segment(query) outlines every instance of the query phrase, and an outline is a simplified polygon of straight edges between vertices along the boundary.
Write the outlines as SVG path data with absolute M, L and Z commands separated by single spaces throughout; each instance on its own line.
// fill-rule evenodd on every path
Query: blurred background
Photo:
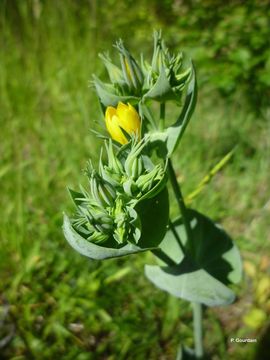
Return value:
M 31 0 L 0 0 L 0 156 L 0 215 L 0 359 L 76 359 L 80 360 L 99 359 L 155 359 L 174 360 L 179 341 L 192 347 L 192 311 L 188 304 L 156 289 L 143 275 L 143 264 L 152 261 L 151 254 L 146 253 L 117 260 L 91 261 L 72 250 L 64 239 L 61 228 L 63 210 L 72 213 L 73 208 L 65 187 L 70 186 L 75 189 L 84 181 L 82 170 L 90 157 L 96 162 L 101 143 L 90 133 L 90 128 L 97 128 L 95 121 L 103 121 L 95 93 L 89 86 L 93 72 L 105 80 L 105 72 L 97 53 L 108 50 L 114 58 L 112 45 L 120 36 L 136 57 L 143 51 L 150 59 L 152 49 L 152 29 L 161 29 L 169 47 L 173 50 L 184 50 L 194 61 L 198 75 L 199 94 L 197 108 L 175 159 L 179 182 L 183 183 L 183 192 L 187 196 L 218 161 L 235 147 L 234 155 L 205 189 L 190 205 L 212 217 L 223 225 L 235 240 L 242 253 L 245 271 L 243 282 L 236 290 L 238 300 L 230 307 L 205 309 L 205 346 L 210 359 L 269 359 L 270 335 L 269 325 L 270 305 L 270 233 L 269 229 L 270 203 L 269 175 L 270 165 L 270 1 L 210 0 L 102 0 L 61 1 Z M 230 337 L 257 338 L 257 344 L 230 343 Z

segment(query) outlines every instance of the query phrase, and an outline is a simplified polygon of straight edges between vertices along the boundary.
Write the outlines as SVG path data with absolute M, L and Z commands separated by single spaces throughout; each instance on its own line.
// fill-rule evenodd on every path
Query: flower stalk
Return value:
M 194 302 L 192 303 L 193 311 L 193 321 L 194 337 L 195 351 L 195 355 L 197 359 L 202 359 L 203 357 L 203 340 L 202 321 L 202 306 L 200 303 Z
M 187 242 L 187 246 L 191 252 L 194 251 L 193 244 L 192 230 L 190 224 L 184 199 L 182 193 L 180 185 L 177 180 L 176 174 L 171 159 L 168 159 L 168 168 L 169 176 L 172 187 L 184 225 L 186 234 Z M 203 345 L 202 340 L 203 336 L 202 327 L 202 306 L 200 303 L 192 302 L 193 308 L 194 339 L 195 351 L 195 355 L 197 359 L 201 359 L 203 355 Z M 177 239 L 179 246 L 185 255 L 185 248 L 182 243 L 175 230 L 172 223 L 170 221 L 170 226 L 174 234 Z M 164 125 L 165 117 L 165 104 L 160 104 L 160 120 Z
M 168 167 L 169 175 L 172 186 L 178 205 L 183 221 L 186 233 L 187 241 L 187 246 L 192 254 L 193 250 L 195 252 L 194 247 L 192 235 L 192 231 L 187 213 L 187 211 L 184 200 L 179 183 L 177 181 L 176 175 L 170 158 L 168 162 Z M 196 359 L 201 359 L 203 355 L 203 341 L 202 318 L 202 304 L 195 302 L 192 303 L 193 309 L 193 321 L 195 353 Z M 180 245 L 180 246 L 182 250 L 182 246 Z

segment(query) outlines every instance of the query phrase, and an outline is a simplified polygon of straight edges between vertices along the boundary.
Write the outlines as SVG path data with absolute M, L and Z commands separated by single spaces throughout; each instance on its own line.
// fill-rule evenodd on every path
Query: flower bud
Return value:
M 124 80 L 123 75 L 120 68 L 113 64 L 108 54 L 106 53 L 102 54 L 99 54 L 99 56 L 103 62 L 107 70 L 110 80 L 113 84 L 123 84 L 124 82 Z
M 120 161 L 115 154 L 113 150 L 113 147 L 112 142 L 110 139 L 109 144 L 105 143 L 107 153 L 108 161 L 108 168 L 109 168 L 113 171 L 118 174 L 122 174 L 123 172 L 123 167 Z
M 161 71 L 162 67 L 165 67 L 166 65 L 164 59 L 165 61 L 165 55 L 163 50 L 164 48 L 164 43 L 161 37 L 161 32 L 155 32 L 154 35 L 154 49 L 153 53 L 152 62 L 151 67 L 152 65 L 152 71 L 156 72 L 154 73 L 158 73 Z
M 135 90 L 140 91 L 141 88 L 143 84 L 143 75 L 142 71 L 139 66 L 135 60 L 124 46 L 122 40 L 119 40 L 116 44 L 115 46 L 118 50 L 120 54 L 120 58 L 123 75 L 126 82 L 129 88 L 133 88 Z
M 161 102 L 172 100 L 181 105 L 181 98 L 185 88 L 190 81 L 192 76 L 192 66 L 191 62 L 184 59 L 183 53 L 171 54 L 170 53 L 163 40 L 160 32 L 154 32 L 154 48 L 151 66 L 147 71 L 148 71 L 149 76 L 145 77 L 145 87 L 148 91 L 144 95 L 144 99 L 152 99 Z M 147 68 L 143 70 L 145 72 Z
M 129 142 L 125 135 L 122 129 L 128 134 L 137 136 L 138 138 L 140 137 L 141 121 L 139 115 L 136 110 L 132 105 L 119 102 L 116 108 L 111 106 L 107 107 L 105 114 L 105 120 L 107 129 L 113 139 L 121 144 L 125 144 Z
M 146 144 L 142 139 L 141 141 L 136 144 L 131 144 L 133 145 L 130 152 L 127 157 L 124 164 L 125 172 L 127 176 L 132 178 L 136 178 L 141 175 L 141 174 L 143 170 L 143 165 L 141 155 L 141 153 Z
M 115 190 L 111 184 L 105 181 L 94 171 L 93 171 L 90 178 L 90 183 L 91 193 L 95 201 L 102 206 L 110 206 L 114 201 L 116 194 Z
M 105 144 L 107 155 L 107 160 L 108 160 L 106 165 L 103 164 L 102 157 L 103 151 L 101 150 L 100 158 L 99 163 L 99 173 L 102 178 L 107 182 L 111 184 L 114 188 L 120 186 L 122 177 L 123 175 L 123 166 L 120 161 L 114 153 L 111 140 L 110 138 L 109 145 L 106 141 Z
M 77 215 L 73 222 L 73 226 L 77 229 L 79 233 L 86 237 L 89 241 L 97 243 L 102 243 L 108 240 L 113 229 L 113 219 L 106 210 L 95 203 L 93 201 L 89 196 L 85 190 L 82 195 L 85 196 L 84 200 L 81 205 L 77 206 Z
M 129 178 L 123 182 L 123 189 L 126 195 L 131 198 L 135 196 L 138 192 L 138 187 L 133 179 Z
M 163 179 L 164 175 L 164 170 L 160 165 L 156 165 L 150 172 L 142 175 L 137 179 L 136 184 L 138 187 L 142 192 L 143 193 L 145 193 L 151 190 L 151 189 L 154 185 L 156 183 Z
M 122 197 L 118 197 L 115 202 L 114 217 L 115 228 L 113 236 L 117 243 L 120 244 L 126 242 L 128 238 L 132 242 L 137 243 L 139 239 L 141 234 L 140 229 L 140 221 L 138 215 L 136 211 L 125 204 Z
M 105 242 L 109 237 L 109 235 L 102 233 L 98 231 L 94 231 L 88 239 L 89 240 L 92 242 L 97 243 L 97 244 Z

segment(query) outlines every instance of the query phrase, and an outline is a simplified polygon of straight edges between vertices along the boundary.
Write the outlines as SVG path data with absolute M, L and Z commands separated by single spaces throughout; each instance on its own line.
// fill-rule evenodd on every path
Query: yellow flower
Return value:
M 139 115 L 136 110 L 132 105 L 119 102 L 116 108 L 111 106 L 107 107 L 105 114 L 105 120 L 107 129 L 113 139 L 122 144 L 126 144 L 128 141 L 121 128 L 125 130 L 129 135 L 136 135 L 140 138 L 140 131 L 141 123 Z

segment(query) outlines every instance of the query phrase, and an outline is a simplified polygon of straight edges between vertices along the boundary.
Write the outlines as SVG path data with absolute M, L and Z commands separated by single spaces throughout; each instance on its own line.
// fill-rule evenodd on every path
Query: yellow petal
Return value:
M 137 120 L 136 121 L 140 124 L 140 117 L 138 113 L 134 107 L 130 104 L 128 102 L 128 109 L 133 118 Z
M 123 112 L 127 110 L 128 110 L 128 105 L 124 104 L 123 102 L 119 102 L 116 109 L 115 109 L 117 113 Z
M 110 121 L 115 114 L 116 116 L 116 109 L 114 107 L 108 106 L 105 113 L 105 119 L 110 119 Z
M 126 138 L 120 128 L 118 124 L 118 117 L 115 115 L 113 115 L 112 118 L 108 117 L 105 117 L 106 126 L 109 133 L 114 140 L 122 144 L 126 144 L 128 142 Z
M 140 134 L 141 121 L 139 115 L 136 110 L 132 105 L 119 102 L 116 109 L 111 106 L 107 107 L 105 114 L 105 120 L 107 129 L 113 139 L 122 144 L 126 144 L 128 141 L 121 128 L 125 130 L 129 135 L 136 134 L 139 138 Z
M 137 112 L 133 106 L 129 104 L 128 105 L 122 104 L 124 103 L 119 103 L 116 110 L 119 122 L 119 126 L 123 128 L 126 132 L 130 134 L 130 135 L 136 133 L 138 136 L 140 132 L 141 121 L 140 123 L 140 118 Z

